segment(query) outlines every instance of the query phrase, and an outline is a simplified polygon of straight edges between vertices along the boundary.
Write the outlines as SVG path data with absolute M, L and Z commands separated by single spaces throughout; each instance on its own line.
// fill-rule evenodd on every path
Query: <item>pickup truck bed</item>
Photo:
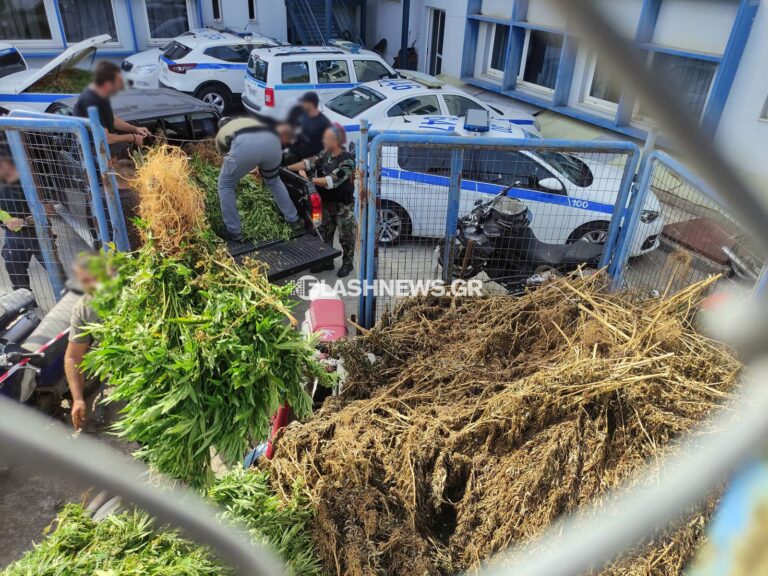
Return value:
M 264 262 L 268 267 L 268 280 L 275 281 L 332 260 L 342 253 L 325 243 L 309 225 L 305 233 L 290 240 L 268 240 L 255 243 L 251 242 L 241 243 L 229 241 L 227 245 L 230 254 L 239 262 L 248 257 Z M 300 216 L 307 222 L 312 222 L 310 196 L 317 191 L 309 181 L 297 174 L 283 169 L 280 176 L 287 188 Z

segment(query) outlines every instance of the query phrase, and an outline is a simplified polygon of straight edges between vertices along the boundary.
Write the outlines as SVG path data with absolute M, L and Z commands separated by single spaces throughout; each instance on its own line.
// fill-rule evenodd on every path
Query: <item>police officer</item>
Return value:
M 320 231 L 326 243 L 332 245 L 337 227 L 339 231 L 339 242 L 342 249 L 342 265 L 336 274 L 341 278 L 348 276 L 354 268 L 354 253 L 356 237 L 356 226 L 354 214 L 354 177 L 356 166 L 354 156 L 345 150 L 346 135 L 343 127 L 337 124 L 326 129 L 323 136 L 323 149 L 319 154 L 289 166 L 289 169 L 302 173 L 314 171 L 315 175 L 311 180 L 318 189 L 323 202 L 323 223 Z M 331 261 L 321 270 L 331 270 L 335 267 Z M 322 269 L 312 269 L 316 272 Z
M 280 139 L 272 129 L 254 118 L 243 117 L 233 119 L 227 118 L 221 119 L 216 139 L 217 149 L 224 157 L 218 183 L 218 190 L 223 219 L 227 231 L 223 235 L 227 240 L 242 241 L 241 219 L 237 209 L 236 198 L 236 187 L 240 180 L 248 174 L 258 170 L 264 182 L 269 188 L 281 213 L 297 234 L 304 231 L 304 222 L 299 216 L 286 188 L 279 175 L 282 159 L 282 148 Z

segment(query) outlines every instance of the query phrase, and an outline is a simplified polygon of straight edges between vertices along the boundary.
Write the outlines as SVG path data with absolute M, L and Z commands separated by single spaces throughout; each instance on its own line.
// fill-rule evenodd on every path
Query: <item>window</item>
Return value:
M 563 36 L 559 34 L 537 30 L 527 30 L 523 53 L 521 71 L 519 79 L 530 86 L 537 89 L 543 89 L 550 92 L 554 90 L 562 50 Z
M 212 16 L 214 20 L 221 20 L 222 18 L 220 0 L 211 0 L 212 8 Z
M 285 84 L 305 84 L 310 82 L 309 66 L 307 62 L 286 62 L 282 64 L 282 82 Z
M 18 51 L 12 48 L 8 48 L 0 51 L 0 78 L 22 71 L 26 70 L 26 66 L 23 59 Z
M 117 41 L 117 34 L 113 9 L 112 0 L 58 0 L 59 7 L 64 30 L 67 41 L 73 43 L 82 41 L 94 36 L 108 34 L 112 37 L 112 41 Z M 84 17 L 84 13 L 89 16 Z
M 177 60 L 181 59 L 185 57 L 191 52 L 191 48 L 179 42 L 174 41 L 167 46 L 163 52 L 164 57 L 170 60 Z
M 260 58 L 251 57 L 248 63 L 248 72 L 251 77 L 258 81 L 266 83 L 268 71 L 268 63 Z
M 165 127 L 166 137 L 171 140 L 191 140 L 192 136 L 187 118 L 185 115 L 178 115 L 164 118 L 163 121 Z
M 186 0 L 145 0 L 150 36 L 154 39 L 160 39 L 173 38 L 181 35 L 189 30 L 189 20 L 187 10 L 187 4 Z
M 451 150 L 446 148 L 438 148 L 434 147 L 430 148 L 405 146 L 397 147 L 398 163 L 401 169 L 412 172 L 450 176 Z
M 474 153 L 468 169 L 469 178 L 477 181 L 505 186 L 519 185 L 525 188 L 538 189 L 538 181 L 542 179 L 552 177 L 551 173 L 538 163 L 526 155 L 512 151 L 488 150 L 481 153 Z
M 499 24 L 494 24 L 492 30 L 489 45 L 489 53 L 486 73 L 495 76 L 502 77 L 506 66 L 507 52 L 507 48 L 509 40 L 510 30 L 510 26 Z
M 449 115 L 464 117 L 468 111 L 476 109 L 485 110 L 483 106 L 472 100 L 463 96 L 450 94 L 444 94 L 443 96 L 447 109 Z
M 551 151 L 540 151 L 533 153 L 538 157 L 555 169 L 558 173 L 566 178 L 572 183 L 580 187 L 588 187 L 593 183 L 594 177 L 588 165 L 578 158 L 569 154 Z
M 190 119 L 192 127 L 193 137 L 196 140 L 214 138 L 217 131 L 217 119 L 214 115 L 207 113 L 194 113 L 190 115 Z
M 717 70 L 717 63 L 693 58 L 659 52 L 655 52 L 648 56 L 651 60 L 650 67 L 651 74 L 657 79 L 664 82 L 673 93 L 679 98 L 680 104 L 686 108 L 699 119 L 702 114 Z M 640 102 L 637 115 L 643 118 L 647 118 L 651 115 Z
M 389 109 L 387 113 L 387 117 L 393 117 L 411 115 L 420 115 L 439 114 L 440 110 L 437 97 L 432 95 L 424 95 L 407 98 L 399 102 Z
M 363 83 L 378 80 L 385 78 L 393 78 L 394 76 L 391 70 L 390 70 L 380 62 L 373 60 L 354 60 L 353 64 L 355 72 L 357 78 L 357 82 Z
M 52 37 L 44 0 L 0 0 L 0 40 L 50 40 Z
M 349 71 L 347 62 L 343 60 L 332 60 L 330 61 L 317 61 L 316 63 L 318 83 L 349 83 L 350 81 Z
M 218 46 L 209 48 L 204 51 L 205 55 L 227 62 L 238 63 L 247 63 L 253 46 L 242 44 L 244 45 L 234 45 Z
M 330 100 L 325 106 L 332 111 L 348 118 L 353 118 L 361 114 L 372 107 L 385 100 L 385 97 L 379 93 L 366 87 L 358 87 L 343 93 Z
M 588 89 L 584 99 L 587 103 L 615 110 L 621 96 L 621 85 L 608 68 L 601 63 L 599 58 L 595 56 L 591 60 L 589 77 L 587 77 Z
M 247 0 L 248 5 L 248 9 L 249 21 L 256 21 L 257 19 L 256 6 L 256 0 Z

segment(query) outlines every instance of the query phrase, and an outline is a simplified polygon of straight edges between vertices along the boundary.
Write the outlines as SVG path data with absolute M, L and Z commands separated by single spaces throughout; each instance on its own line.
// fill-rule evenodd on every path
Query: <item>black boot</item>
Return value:
M 220 233 L 220 237 L 226 241 L 230 241 L 234 242 L 243 243 L 244 239 L 242 233 L 234 234 L 228 231 L 229 230 L 225 230 Z
M 338 271 L 336 275 L 340 278 L 348 277 L 354 268 L 354 267 L 352 262 L 343 262 L 342 265 Z

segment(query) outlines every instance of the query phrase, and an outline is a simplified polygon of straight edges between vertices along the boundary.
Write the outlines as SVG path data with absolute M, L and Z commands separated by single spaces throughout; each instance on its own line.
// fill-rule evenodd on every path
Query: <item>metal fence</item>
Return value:
M 0 274 L 0 290 L 6 293 L 18 288 L 28 288 L 32 290 L 41 309 L 45 312 L 61 297 L 73 259 L 82 251 L 100 249 L 110 244 L 124 250 L 128 248 L 127 234 L 114 176 L 109 173 L 110 158 L 105 133 L 97 118 L 89 120 L 15 111 L 8 117 L 0 119 L 0 136 L 5 143 L 0 152 L 0 185 L 4 188 L 4 213 L 2 263 Z
M 634 259 L 631 245 L 628 252 L 619 256 L 613 270 L 615 285 L 625 287 L 643 293 L 651 290 L 666 294 L 673 293 L 711 275 L 720 275 L 721 279 L 709 289 L 714 291 L 726 288 L 751 292 L 760 275 L 764 258 L 753 239 L 737 222 L 720 197 L 687 167 L 664 152 L 654 151 L 645 161 L 635 192 L 646 207 L 654 208 L 641 212 L 634 226 L 642 226 L 648 217 L 658 217 L 663 224 L 658 242 L 659 248 Z
M 365 190 L 360 192 L 360 220 L 366 222 L 361 247 L 361 280 L 367 289 L 361 298 L 360 317 L 368 327 L 395 301 L 400 287 L 410 292 L 426 289 L 428 281 L 476 280 L 486 291 L 516 292 L 544 279 L 546 275 L 607 266 L 614 254 L 640 152 L 635 144 L 621 142 L 588 142 L 490 138 L 398 133 L 368 134 L 363 130 L 359 154 L 369 158 Z M 659 233 L 658 223 L 648 223 L 636 229 L 637 249 L 656 247 Z

